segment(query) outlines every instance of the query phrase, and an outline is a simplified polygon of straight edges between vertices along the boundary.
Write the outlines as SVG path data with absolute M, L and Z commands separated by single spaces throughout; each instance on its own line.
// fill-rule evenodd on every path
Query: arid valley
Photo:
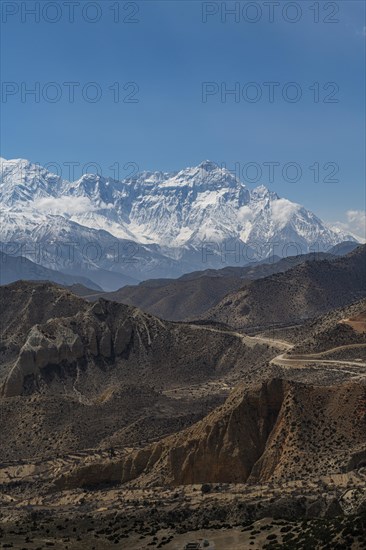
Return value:
M 365 548 L 366 495 L 366 345 L 365 246 L 361 246 L 346 255 L 323 258 L 305 257 L 270 275 L 258 266 L 258 278 L 244 279 L 242 289 L 231 291 L 198 316 L 188 313 L 189 321 L 171 321 L 116 302 L 80 287 L 68 289 L 48 282 L 19 281 L 0 288 L 2 307 L 1 386 L 0 411 L 2 434 L 0 463 L 2 548 L 57 549 L 151 548 L 184 549 L 188 543 L 219 550 L 250 548 Z M 227 277 L 215 272 L 189 278 L 201 289 L 201 277 Z M 280 289 L 274 296 L 272 286 Z

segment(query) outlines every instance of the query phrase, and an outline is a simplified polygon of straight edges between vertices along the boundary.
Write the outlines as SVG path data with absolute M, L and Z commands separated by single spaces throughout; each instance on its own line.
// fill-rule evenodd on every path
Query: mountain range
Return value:
M 22 256 L 12 256 L 0 251 L 0 285 L 5 285 L 18 280 L 33 280 L 50 281 L 65 286 L 71 286 L 77 284 L 85 286 L 94 291 L 102 291 L 101 287 L 86 277 L 74 275 L 70 275 L 55 270 L 49 269 Z
M 311 251 L 326 251 L 343 241 L 356 241 L 353 236 L 330 228 L 315 215 L 300 205 L 279 196 L 262 185 L 250 191 L 232 172 L 209 161 L 203 161 L 200 165 L 173 173 L 159 172 L 144 172 L 121 181 L 92 174 L 86 174 L 76 181 L 70 182 L 35 164 L 23 159 L 7 160 L 1 159 L 0 199 L 2 208 L 0 239 L 4 253 L 15 256 L 21 255 L 45 267 L 78 277 L 83 276 L 107 290 L 112 290 L 150 278 L 178 277 L 191 271 L 235 265 L 243 265 L 275 255 L 282 256 L 301 254 Z
M 362 548 L 365 533 L 366 431 L 366 244 L 344 255 L 329 254 L 305 255 L 244 267 L 232 267 L 186 275 L 173 282 L 152 281 L 138 285 L 157 297 L 166 290 L 168 298 L 200 309 L 207 287 L 212 289 L 216 304 L 194 321 L 174 322 L 154 316 L 132 306 L 104 299 L 100 292 L 78 284 L 76 288 L 96 297 L 93 303 L 50 281 L 19 281 L 0 287 L 0 415 L 3 435 L 0 450 L 0 537 L 4 547 L 89 549 L 130 548 L 200 548 L 178 542 L 184 533 L 194 540 L 200 534 L 209 541 L 204 548 L 340 548 Z M 220 297 L 229 280 L 241 286 Z M 233 530 L 240 530 L 241 544 L 231 544 Z M 227 538 L 218 546 L 223 532 Z
M 286 271 L 275 273 L 268 277 L 258 279 L 238 290 L 229 293 L 218 303 L 203 314 L 202 319 L 223 323 L 236 328 L 246 329 L 260 326 L 272 327 L 302 322 L 315 316 L 352 303 L 366 297 L 366 245 L 358 247 L 345 256 L 338 257 L 332 260 L 324 259 L 317 261 L 306 261 Z
M 144 281 L 136 285 L 127 285 L 114 292 L 99 292 L 87 288 L 82 284 L 77 284 L 70 287 L 74 293 L 92 301 L 102 298 L 138 307 L 151 314 L 168 320 L 179 321 L 197 318 L 216 305 L 228 294 L 248 286 L 252 281 L 290 270 L 297 265 L 310 261 L 318 261 L 324 259 L 332 260 L 338 257 L 331 252 L 337 249 L 330 249 L 330 253 L 304 254 L 285 258 L 273 257 L 269 260 L 241 267 L 235 266 L 226 267 L 218 270 L 210 269 L 186 274 L 176 279 L 153 279 Z M 352 243 L 354 248 L 359 245 Z

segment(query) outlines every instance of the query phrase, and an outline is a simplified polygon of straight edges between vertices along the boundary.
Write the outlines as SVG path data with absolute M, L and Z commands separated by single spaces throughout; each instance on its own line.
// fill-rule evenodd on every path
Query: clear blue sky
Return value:
M 141 169 L 174 170 L 197 164 L 205 158 L 231 167 L 237 162 L 243 167 L 250 162 L 257 163 L 264 172 L 259 181 L 286 197 L 305 205 L 327 220 L 345 220 L 345 211 L 363 209 L 365 201 L 364 175 L 364 105 L 365 83 L 363 74 L 365 38 L 364 3 L 351 1 L 334 2 L 340 11 L 333 14 L 326 2 L 319 2 L 319 23 L 314 23 L 315 13 L 309 8 L 315 3 L 305 0 L 298 2 L 302 10 L 299 22 L 289 23 L 282 14 L 284 1 L 275 10 L 273 24 L 269 20 L 268 7 L 258 1 L 263 15 L 241 2 L 237 23 L 231 15 L 222 23 L 223 13 L 208 14 L 206 24 L 202 19 L 202 10 L 215 11 L 222 2 L 203 5 L 200 1 L 139 1 L 136 15 L 133 3 L 120 2 L 120 22 L 114 22 L 111 7 L 118 3 L 107 0 L 98 4 L 101 14 L 88 7 L 85 18 L 99 17 L 95 24 L 83 19 L 81 10 L 88 2 L 75 6 L 75 23 L 69 22 L 69 12 L 64 4 L 58 14 L 50 8 L 36 23 L 32 15 L 21 13 L 21 3 L 31 9 L 35 2 L 3 2 L 2 81 L 19 85 L 19 91 L 2 99 L 2 156 L 9 158 L 23 157 L 40 163 L 77 161 L 81 163 L 95 162 L 101 165 L 106 175 L 112 175 L 108 167 L 116 163 L 136 162 Z M 41 93 L 47 83 L 56 82 L 62 91 L 60 100 L 53 103 L 41 97 L 37 104 L 30 95 L 22 102 L 20 88 L 35 86 L 38 81 Z M 242 96 L 237 103 L 231 95 L 221 102 L 219 92 L 202 101 L 202 82 L 213 82 L 231 88 L 238 82 Z M 114 102 L 112 91 L 107 89 L 115 82 L 138 84 L 137 103 Z M 321 166 L 331 161 L 339 165 L 338 183 L 322 181 L 326 174 L 331 175 L 332 167 L 320 171 L 320 183 L 314 183 L 314 173 L 308 167 L 318 161 Z M 283 164 L 296 161 L 302 168 L 302 177 L 298 183 L 285 182 L 281 174 Z M 97 82 L 103 97 L 95 104 L 83 99 L 80 89 L 88 82 Z M 302 99 L 294 104 L 284 100 L 281 94 L 284 84 L 295 81 L 302 92 Z M 334 95 L 338 103 L 324 103 L 322 99 L 334 89 L 321 89 L 326 82 L 335 82 L 340 90 Z M 268 182 L 268 169 L 262 163 L 271 161 L 281 163 L 274 182 Z M 244 88 L 248 82 L 255 82 L 263 94 L 261 100 L 251 103 L 243 98 L 252 97 L 255 88 Z M 74 103 L 70 103 L 65 82 L 79 82 Z M 273 103 L 268 102 L 268 89 L 263 82 L 278 82 Z M 320 84 L 320 102 L 314 102 L 314 90 L 308 89 L 315 81 Z M 4 14 L 4 9 L 12 11 L 15 5 L 20 10 L 15 15 Z M 338 23 L 325 23 L 324 18 L 339 19 Z M 134 90 L 131 86 L 127 91 L 121 90 L 121 98 Z M 284 15 L 291 19 L 297 14 L 290 10 Z M 138 20 L 134 23 L 124 22 L 122 18 Z M 51 97 L 56 88 L 45 91 Z M 48 21 L 57 17 L 61 19 L 53 24 Z M 236 2 L 227 2 L 227 8 L 233 7 Z M 247 21 L 259 17 L 257 23 Z

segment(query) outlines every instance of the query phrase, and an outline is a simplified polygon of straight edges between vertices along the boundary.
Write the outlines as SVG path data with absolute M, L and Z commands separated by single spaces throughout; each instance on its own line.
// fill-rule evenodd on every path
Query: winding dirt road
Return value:
M 270 360 L 270 364 L 287 367 L 302 368 L 303 365 L 309 363 L 321 366 L 331 365 L 359 367 L 366 367 L 366 363 L 361 361 L 351 361 L 340 359 L 324 359 L 323 357 L 334 353 L 338 351 L 349 349 L 366 349 L 366 344 L 352 344 L 335 347 L 322 352 L 316 353 L 296 355 L 289 356 L 285 353 L 293 348 L 294 344 L 281 340 L 277 340 L 272 338 L 260 336 L 250 336 L 234 331 L 226 331 L 224 332 L 240 338 L 245 345 L 252 347 L 257 344 L 265 344 L 284 351 Z M 222 333 L 222 329 L 198 325 L 194 328 Z M 358 375 L 361 373 L 356 373 L 342 369 L 340 371 L 352 374 Z

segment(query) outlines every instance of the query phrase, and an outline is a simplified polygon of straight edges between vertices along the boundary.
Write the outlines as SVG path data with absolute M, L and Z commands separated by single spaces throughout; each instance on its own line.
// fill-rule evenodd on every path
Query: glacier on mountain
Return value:
M 156 172 L 142 172 L 138 176 L 120 181 L 89 173 L 74 182 L 67 181 L 43 168 L 23 159 L 1 160 L 0 200 L 2 207 L 0 239 L 4 246 L 19 246 L 19 252 L 34 261 L 35 247 L 39 246 L 40 250 L 38 261 L 46 267 L 86 275 L 92 279 L 98 270 L 105 275 L 104 286 L 109 289 L 118 286 L 118 274 L 134 282 L 153 277 L 171 277 L 205 267 L 221 267 L 228 264 L 244 264 L 272 253 L 279 256 L 327 249 L 342 241 L 355 239 L 350 235 L 332 230 L 314 214 L 300 205 L 279 196 L 262 185 L 250 191 L 234 174 L 210 161 L 174 173 Z M 70 242 L 74 246 L 70 253 Z M 101 283 L 99 274 L 96 282 Z

